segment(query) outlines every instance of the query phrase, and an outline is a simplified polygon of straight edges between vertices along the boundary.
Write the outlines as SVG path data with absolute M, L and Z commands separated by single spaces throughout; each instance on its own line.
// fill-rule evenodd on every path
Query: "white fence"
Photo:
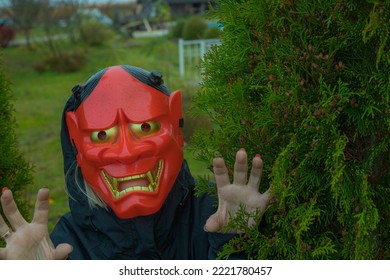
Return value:
M 189 40 L 179 39 L 179 70 L 181 76 L 185 76 L 193 80 L 198 81 L 200 80 L 201 70 L 199 64 L 204 55 L 209 49 L 212 45 L 216 45 L 220 44 L 220 39 Z

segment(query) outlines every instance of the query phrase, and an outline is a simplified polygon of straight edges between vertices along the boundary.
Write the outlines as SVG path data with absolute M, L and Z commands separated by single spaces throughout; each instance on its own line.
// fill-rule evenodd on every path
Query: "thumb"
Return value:
M 66 260 L 71 252 L 73 251 L 73 247 L 70 244 L 66 243 L 61 243 L 63 244 L 59 244 L 55 249 L 54 258 L 56 260 Z
M 220 219 L 218 219 L 217 213 L 215 213 L 208 218 L 204 227 L 204 231 L 209 232 L 217 232 L 221 230 L 222 228 L 222 226 L 220 222 Z

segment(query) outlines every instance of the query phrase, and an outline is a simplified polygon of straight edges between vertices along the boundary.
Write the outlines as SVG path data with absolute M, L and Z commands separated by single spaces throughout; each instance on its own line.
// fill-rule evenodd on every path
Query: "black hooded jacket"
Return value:
M 199 197 L 194 196 L 194 181 L 188 169 L 186 162 L 184 161 L 181 170 L 173 188 L 159 212 L 152 215 L 123 220 L 118 218 L 112 211 L 101 208 L 90 209 L 84 195 L 75 191 L 70 192 L 70 206 L 71 212 L 63 215 L 51 235 L 54 244 L 67 243 L 71 244 L 74 249 L 69 258 L 74 259 L 186 259 L 215 259 L 223 244 L 233 237 L 229 234 L 208 233 L 203 230 L 203 226 L 210 215 L 215 212 L 212 198 L 204 195 Z M 79 170 L 74 176 L 81 176 Z
M 203 230 L 207 218 L 215 212 L 214 203 L 215 198 L 205 195 L 198 197 L 194 194 L 195 181 L 188 168 L 186 161 L 183 161 L 181 170 L 164 204 L 158 212 L 149 216 L 143 216 L 130 219 L 119 219 L 111 209 L 91 208 L 83 191 L 84 186 L 82 174 L 76 162 L 76 156 L 77 152 L 70 142 L 65 116 L 68 111 L 75 110 L 82 100 L 86 98 L 96 85 L 103 74 L 104 69 L 90 78 L 84 86 L 74 87 L 74 93 L 68 101 L 63 112 L 61 136 L 66 184 L 69 197 L 70 213 L 65 214 L 59 221 L 52 233 L 51 238 L 55 246 L 61 243 L 70 243 L 73 247 L 73 251 L 68 258 L 73 259 L 215 259 L 224 244 L 233 237 L 229 234 L 208 233 Z M 125 69 L 138 78 L 146 80 L 148 73 L 136 68 L 132 67 Z M 167 89 L 162 85 L 158 89 L 167 94 Z

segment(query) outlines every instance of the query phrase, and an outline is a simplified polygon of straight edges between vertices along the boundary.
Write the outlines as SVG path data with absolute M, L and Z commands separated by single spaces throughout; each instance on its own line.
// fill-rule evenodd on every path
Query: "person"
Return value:
M 141 68 L 127 65 L 118 65 L 105 68 L 90 77 L 85 84 L 75 86 L 63 112 L 61 137 L 66 185 L 69 201 L 70 212 L 62 216 L 52 232 L 48 233 L 49 189 L 38 190 L 33 220 L 29 223 L 21 216 L 10 190 L 6 188 L 2 189 L 1 203 L 5 217 L 0 216 L 0 235 L 6 242 L 5 248 L 0 248 L 0 259 L 215 259 L 222 246 L 238 233 L 234 229 L 227 234 L 223 229 L 243 204 L 247 211 L 258 211 L 264 213 L 270 200 L 270 189 L 262 195 L 259 191 L 263 165 L 260 154 L 253 158 L 249 179 L 247 153 L 243 148 L 237 151 L 232 184 L 223 158 L 214 158 L 213 165 L 218 195 L 218 206 L 216 210 L 215 199 L 209 195 L 196 196 L 194 190 L 195 182 L 183 157 L 184 142 L 182 132 L 183 123 L 180 91 L 170 92 L 158 71 L 149 72 Z M 10 227 L 6 224 L 5 219 L 9 221 Z

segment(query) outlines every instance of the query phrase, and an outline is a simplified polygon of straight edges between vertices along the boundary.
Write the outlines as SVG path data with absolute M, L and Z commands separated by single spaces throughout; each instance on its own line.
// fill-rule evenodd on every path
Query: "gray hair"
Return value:
M 74 170 L 74 183 L 75 181 L 77 187 L 81 193 L 85 195 L 88 201 L 88 204 L 91 209 L 96 208 L 102 208 L 108 210 L 108 206 L 107 205 L 94 191 L 84 179 L 83 181 L 84 185 L 82 185 L 79 179 L 79 167 L 77 163 L 77 161 L 74 161 L 69 169 L 65 175 L 66 178 L 69 178 L 71 170 Z M 67 188 L 66 187 L 66 192 L 70 199 L 76 200 L 69 192 Z

